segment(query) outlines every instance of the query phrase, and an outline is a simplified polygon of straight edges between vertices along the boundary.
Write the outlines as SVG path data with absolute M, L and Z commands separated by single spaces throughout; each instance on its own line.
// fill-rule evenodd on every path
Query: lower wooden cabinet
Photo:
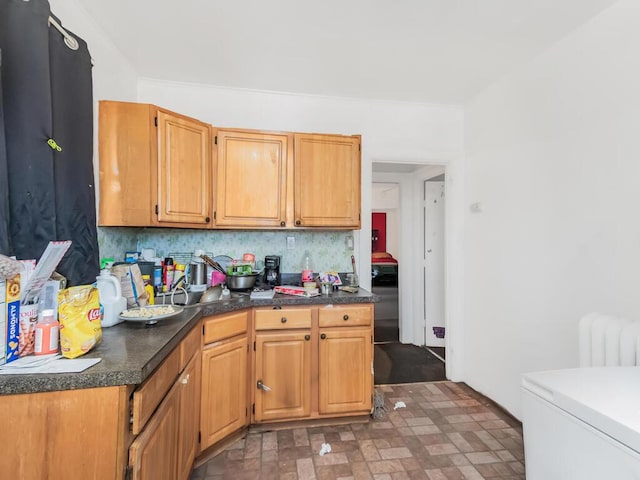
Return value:
M 176 381 L 142 432 L 133 442 L 129 450 L 129 465 L 132 480 L 188 480 L 198 448 L 200 382 L 199 381 L 200 357 L 196 353 Z
M 311 410 L 311 330 L 293 330 L 291 331 L 261 332 L 256 333 L 255 372 L 255 421 L 263 421 L 302 418 L 308 416 Z
M 134 480 L 188 480 L 191 472 L 194 460 L 199 450 L 198 434 L 199 430 L 200 394 L 200 356 L 197 352 L 191 358 L 142 431 L 135 439 L 129 449 L 129 462 L 130 478 Z
M 372 344 L 370 328 L 347 327 L 320 329 L 319 354 L 319 414 L 334 414 L 370 410 L 373 390 L 372 369 Z
M 201 373 L 201 358 L 198 351 L 187 365 L 180 379 L 179 402 L 179 421 L 177 463 L 178 472 L 177 479 L 184 480 L 189 479 L 194 461 L 199 451 L 199 444 L 198 440 L 200 427 Z
M 180 384 L 176 383 L 167 395 L 141 434 L 136 437 L 129 450 L 129 466 L 132 480 L 170 480 L 176 478 L 177 470 L 177 461 L 179 418 Z
M 314 307 L 255 308 L 255 368 L 252 388 L 255 408 L 254 422 L 264 422 L 365 414 L 371 411 L 373 388 L 373 337 L 372 332 L 373 304 L 356 305 L 331 305 Z
M 246 334 L 205 347 L 202 354 L 203 368 L 202 382 L 201 425 L 201 449 L 205 449 L 237 430 L 248 424 L 249 418 L 247 395 L 247 364 L 248 342 Z

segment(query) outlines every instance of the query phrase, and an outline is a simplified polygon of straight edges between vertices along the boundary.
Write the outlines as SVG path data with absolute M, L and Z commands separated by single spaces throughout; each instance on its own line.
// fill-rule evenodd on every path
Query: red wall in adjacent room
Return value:
M 372 230 L 378 230 L 378 238 L 377 242 L 373 241 L 372 244 L 372 252 L 386 252 L 386 213 L 374 212 L 376 213 L 372 213 Z

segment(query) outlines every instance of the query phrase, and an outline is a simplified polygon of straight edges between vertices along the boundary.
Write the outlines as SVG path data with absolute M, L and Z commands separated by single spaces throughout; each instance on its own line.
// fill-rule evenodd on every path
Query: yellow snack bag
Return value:
M 102 338 L 101 317 L 98 289 L 89 285 L 68 288 L 60 291 L 58 296 L 59 308 L 60 338 L 61 353 L 66 358 L 75 358 L 84 354 L 100 342 Z

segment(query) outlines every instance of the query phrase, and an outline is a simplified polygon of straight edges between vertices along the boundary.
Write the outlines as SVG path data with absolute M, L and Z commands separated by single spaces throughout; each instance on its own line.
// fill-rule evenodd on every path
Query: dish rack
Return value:
M 196 258 L 192 252 L 174 252 L 168 254 L 167 257 L 173 258 L 175 264 L 179 264 L 177 263 L 183 264 L 186 266 Z M 204 252 L 208 256 L 213 257 L 213 252 Z

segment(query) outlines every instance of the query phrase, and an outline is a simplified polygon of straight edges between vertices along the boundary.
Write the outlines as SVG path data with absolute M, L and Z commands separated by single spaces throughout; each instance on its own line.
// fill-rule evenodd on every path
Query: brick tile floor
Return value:
M 366 424 L 350 424 L 341 426 L 301 428 L 260 433 L 251 433 L 193 472 L 191 480 L 235 479 L 331 480 L 364 479 L 390 480 L 395 479 L 459 480 L 496 479 L 525 479 L 522 425 L 500 409 L 489 400 L 463 384 L 448 382 L 436 382 L 375 387 L 385 395 L 386 417 Z M 330 443 L 332 451 L 324 456 L 318 454 L 323 443 Z M 397 401 L 405 402 L 406 408 L 393 409 Z

